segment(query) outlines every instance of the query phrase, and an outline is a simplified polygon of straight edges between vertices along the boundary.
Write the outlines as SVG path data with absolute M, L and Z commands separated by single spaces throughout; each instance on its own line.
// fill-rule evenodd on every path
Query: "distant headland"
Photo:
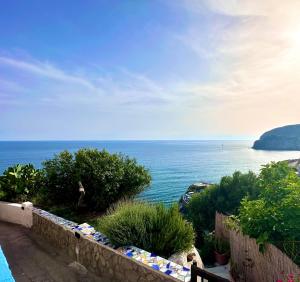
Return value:
M 253 149 L 262 150 L 300 150 L 300 124 L 293 125 L 289 125 L 281 127 L 276 128 L 266 132 L 259 139 L 254 142 Z

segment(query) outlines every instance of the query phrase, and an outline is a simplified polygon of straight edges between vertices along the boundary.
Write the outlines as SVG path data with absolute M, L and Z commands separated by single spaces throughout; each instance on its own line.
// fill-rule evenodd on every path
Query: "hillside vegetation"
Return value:
M 222 178 L 219 184 L 208 188 L 204 191 L 193 196 L 187 208 L 187 218 L 192 222 L 197 233 L 197 246 L 206 251 L 207 243 L 206 233 L 214 230 L 215 211 L 231 215 L 231 223 L 232 227 L 240 229 L 244 233 L 257 240 L 258 244 L 263 247 L 268 242 L 277 246 L 289 255 L 296 263 L 300 264 L 299 253 L 300 229 L 300 179 L 296 172 L 295 168 L 289 166 L 288 162 L 273 162 L 262 167 L 260 173 L 257 175 L 251 172 L 244 174 L 236 172 L 231 176 L 227 176 Z
M 266 132 L 261 136 L 259 140 L 255 141 L 254 145 L 253 146 L 254 149 L 263 150 L 300 150 L 300 124 L 295 124 L 297 125 L 289 125 L 282 127 L 276 128 Z

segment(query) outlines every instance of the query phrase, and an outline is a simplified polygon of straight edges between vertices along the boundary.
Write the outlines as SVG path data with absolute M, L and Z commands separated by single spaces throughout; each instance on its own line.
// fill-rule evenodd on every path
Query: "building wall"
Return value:
M 22 225 L 28 228 L 32 226 L 32 203 L 28 202 L 26 202 L 21 204 L 4 202 L 0 201 L 0 221 L 10 222 L 13 223 Z

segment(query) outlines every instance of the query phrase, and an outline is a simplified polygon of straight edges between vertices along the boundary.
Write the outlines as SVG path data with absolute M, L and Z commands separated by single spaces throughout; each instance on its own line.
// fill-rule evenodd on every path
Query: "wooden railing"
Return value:
M 202 282 L 204 281 L 204 279 L 209 282 L 229 282 L 231 281 L 227 279 L 214 274 L 207 271 L 198 267 L 196 262 L 193 262 L 192 266 L 191 267 L 191 281 L 189 282 L 197 282 L 197 277 L 200 277 Z

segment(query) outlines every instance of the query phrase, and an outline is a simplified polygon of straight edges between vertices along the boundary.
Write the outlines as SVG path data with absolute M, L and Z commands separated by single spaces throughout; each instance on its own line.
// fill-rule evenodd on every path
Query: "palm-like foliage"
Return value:
M 18 165 L 11 167 L 4 171 L 3 175 L 0 178 L 0 199 L 4 200 L 13 201 L 24 201 L 32 198 L 38 191 L 38 187 L 43 173 L 39 170 L 34 168 L 33 164 L 22 165 L 18 164 Z

